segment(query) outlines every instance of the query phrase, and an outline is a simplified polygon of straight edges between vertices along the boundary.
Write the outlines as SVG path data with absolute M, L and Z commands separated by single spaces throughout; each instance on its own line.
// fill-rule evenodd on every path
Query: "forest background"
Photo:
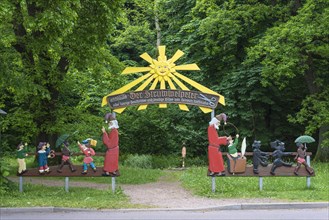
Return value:
M 102 97 L 134 80 L 140 74 L 121 75 L 122 70 L 129 66 L 149 66 L 139 55 L 146 52 L 153 58 L 157 57 L 157 45 L 166 45 L 166 54 L 169 59 L 178 49 L 186 53 L 175 64 L 197 63 L 201 71 L 185 71 L 181 73 L 226 97 L 226 106 L 217 106 L 216 113 L 226 112 L 228 120 L 238 128 L 241 137 L 247 137 L 247 151 L 252 151 L 251 144 L 256 139 L 262 141 L 262 151 L 271 151 L 269 143 L 277 139 L 286 143 L 286 151 L 296 151 L 294 140 L 302 134 L 309 134 L 317 140 L 308 147 L 318 161 L 328 161 L 329 153 L 329 0 L 289 0 L 285 1 L 267 0 L 230 1 L 212 0 L 73 0 L 69 1 L 53 0 L 3 0 L 0 4 L 0 72 L 0 108 L 8 114 L 0 116 L 1 140 L 1 154 L 12 154 L 21 141 L 35 147 L 40 141 L 48 141 L 53 147 L 59 135 L 70 134 L 72 143 L 91 137 L 99 141 L 95 151 L 105 152 L 101 139 L 101 129 L 104 124 L 104 115 L 111 110 L 100 105 Z M 152 104 L 145 111 L 137 111 L 137 106 L 129 107 L 117 117 L 120 128 L 120 154 L 180 155 L 183 141 L 186 145 L 188 158 L 201 157 L 207 161 L 207 128 L 211 114 L 205 114 L 197 107 L 190 106 L 190 111 L 181 111 L 176 104 L 164 109 Z M 235 129 L 227 128 L 227 132 L 234 133 Z

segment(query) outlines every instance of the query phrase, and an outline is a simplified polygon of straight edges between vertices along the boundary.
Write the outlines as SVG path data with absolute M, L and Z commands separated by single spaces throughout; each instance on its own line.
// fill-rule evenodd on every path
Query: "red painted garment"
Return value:
M 107 149 L 105 156 L 104 162 L 104 166 L 103 170 L 106 172 L 110 172 L 112 173 L 118 170 L 119 152 L 119 137 L 118 130 L 115 128 L 113 128 L 109 133 L 109 134 L 105 132 L 104 131 L 102 139 L 104 144 L 106 145 Z
M 95 153 L 94 149 L 90 147 L 86 147 L 85 145 L 80 144 L 79 146 L 81 151 L 85 154 L 85 157 L 83 161 L 84 163 L 88 164 L 92 162 L 93 162 L 93 158 L 90 156 L 94 156 L 95 154 Z
M 220 145 L 227 145 L 227 137 L 218 137 L 218 134 L 214 124 L 208 126 L 208 139 L 209 143 L 208 148 L 208 157 L 209 165 L 208 167 L 209 171 L 217 173 L 217 172 L 221 172 L 225 171 L 224 163 L 221 151 L 218 149 L 220 149 Z

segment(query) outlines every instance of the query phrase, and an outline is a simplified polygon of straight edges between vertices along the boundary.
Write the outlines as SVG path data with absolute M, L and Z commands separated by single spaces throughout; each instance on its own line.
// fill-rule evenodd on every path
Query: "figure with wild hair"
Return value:
M 225 170 L 224 163 L 222 155 L 220 148 L 221 145 L 228 145 L 228 137 L 224 136 L 219 137 L 217 131 L 222 120 L 226 123 L 226 119 L 227 119 L 226 115 L 223 113 L 214 117 L 213 117 L 209 124 L 207 131 L 208 135 L 208 163 L 209 161 L 208 170 L 208 175 L 211 176 L 224 176 L 225 174 Z
M 102 127 L 102 134 L 103 132 L 102 138 L 103 142 L 107 149 L 105 154 L 103 172 L 104 170 L 103 176 L 120 176 L 118 164 L 119 162 L 119 133 L 118 131 L 119 127 L 118 122 L 116 119 L 116 115 L 113 113 L 107 113 L 105 116 L 105 122 L 108 123 L 108 127 L 110 131 L 108 133 L 104 127 Z

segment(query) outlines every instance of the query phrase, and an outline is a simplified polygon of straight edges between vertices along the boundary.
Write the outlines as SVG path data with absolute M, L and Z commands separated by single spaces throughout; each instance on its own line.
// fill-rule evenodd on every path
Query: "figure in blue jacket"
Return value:
M 40 142 L 38 146 L 38 152 L 37 150 L 38 160 L 39 170 L 39 174 L 49 173 L 50 171 L 49 167 L 48 166 L 48 159 L 50 151 L 51 150 L 50 147 L 49 143 L 44 142 Z

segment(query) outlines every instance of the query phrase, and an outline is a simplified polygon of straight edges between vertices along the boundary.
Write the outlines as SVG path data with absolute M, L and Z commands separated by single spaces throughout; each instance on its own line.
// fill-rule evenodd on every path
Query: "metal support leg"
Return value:
M 306 178 L 307 188 L 310 188 L 311 183 L 311 179 L 310 176 L 307 176 Z M 306 156 L 306 162 L 309 167 L 310 167 L 310 156 Z
M 65 191 L 68 192 L 69 192 L 69 177 L 65 177 Z
M 215 177 L 212 177 L 212 192 L 215 192 L 216 188 L 216 181 Z
M 19 176 L 19 191 L 22 192 L 23 192 L 23 177 L 21 176 Z
M 112 192 L 115 192 L 116 184 L 116 177 L 112 177 L 112 182 L 111 180 L 112 184 Z
M 262 191 L 263 187 L 263 177 L 259 177 L 259 190 Z

